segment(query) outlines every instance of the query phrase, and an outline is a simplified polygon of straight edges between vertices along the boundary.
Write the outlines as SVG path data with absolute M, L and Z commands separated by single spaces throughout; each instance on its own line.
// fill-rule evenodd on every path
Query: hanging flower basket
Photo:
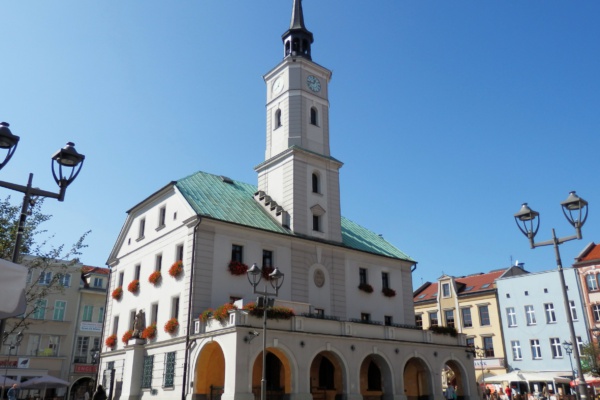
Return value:
M 113 299 L 117 300 L 117 301 L 121 299 L 122 298 L 123 290 L 121 286 L 120 286 L 113 290 L 113 291 L 111 295 Z
M 117 335 L 115 334 L 112 335 L 106 338 L 105 343 L 106 346 L 110 348 L 114 348 L 116 346 L 117 340 Z
M 172 334 L 176 332 L 178 330 L 179 324 L 178 320 L 176 318 L 172 318 L 165 324 L 164 329 L 166 333 Z
M 170 268 L 169 271 L 169 275 L 172 277 L 176 278 L 180 276 L 183 272 L 183 264 L 181 260 L 177 260 Z
M 161 280 L 162 279 L 161 272 L 159 271 L 155 271 L 149 276 L 148 280 L 150 283 L 156 286 Z
M 156 324 L 152 324 L 144 329 L 141 334 L 141 338 L 150 340 L 155 338 L 156 336 L 157 331 Z
M 261 270 L 262 276 L 265 280 L 270 280 L 272 279 L 268 276 L 274 271 L 275 268 L 273 267 L 269 267 L 263 266 Z
M 127 330 L 122 337 L 122 342 L 126 345 L 133 336 L 133 330 Z
M 373 291 L 373 287 L 369 284 L 364 283 L 366 284 L 361 284 L 357 287 L 362 291 L 363 291 L 367 293 L 372 293 Z
M 139 280 L 134 280 L 130 282 L 127 289 L 128 289 L 128 291 L 135 294 L 136 293 L 139 291 L 140 285 Z
M 228 267 L 230 274 L 236 276 L 243 275 L 247 273 L 248 269 L 249 269 L 247 265 L 242 263 L 238 261 L 233 261 L 233 260 L 229 263 Z
M 396 291 L 390 288 L 383 288 L 382 291 L 383 295 L 387 297 L 392 297 L 396 296 Z

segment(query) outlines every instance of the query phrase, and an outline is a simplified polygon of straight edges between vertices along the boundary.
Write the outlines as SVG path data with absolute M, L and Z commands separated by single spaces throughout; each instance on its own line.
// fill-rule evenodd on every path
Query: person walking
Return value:
M 455 400 L 456 398 L 456 394 L 453 385 L 448 385 L 447 390 L 446 388 L 445 398 L 448 400 Z
M 18 385 L 17 384 L 13 384 L 13 385 L 7 392 L 7 396 L 8 400 L 17 400 Z
M 512 391 L 510 387 L 511 386 L 506 386 L 505 392 L 508 400 L 512 400 Z
M 102 385 L 98 385 L 98 386 L 92 398 L 92 400 L 107 400 L 107 396 L 105 391 Z

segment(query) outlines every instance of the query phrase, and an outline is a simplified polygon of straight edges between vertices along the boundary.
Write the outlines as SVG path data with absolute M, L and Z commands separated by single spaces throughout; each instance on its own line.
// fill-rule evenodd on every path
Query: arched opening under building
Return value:
M 406 363 L 403 375 L 404 389 L 407 400 L 431 400 L 434 398 L 433 393 L 433 387 L 431 379 L 432 373 L 424 362 L 418 358 L 412 358 Z
M 370 355 L 363 360 L 360 369 L 360 391 L 364 400 L 391 400 L 394 396 L 393 381 L 391 371 L 388 364 L 381 356 L 375 355 Z
M 291 370 L 289 361 L 285 354 L 280 350 L 275 348 L 268 348 L 266 356 L 266 400 L 283 400 L 289 397 L 292 391 Z M 252 371 L 252 390 L 255 400 L 261 400 L 262 362 L 262 351 L 255 360 Z
M 325 351 L 316 355 L 311 364 L 310 371 L 310 388 L 313 400 L 339 400 L 343 398 L 344 388 L 344 380 L 345 374 L 341 363 L 338 357 L 333 352 Z
M 87 391 L 91 400 L 92 396 L 95 389 L 95 383 L 94 378 L 90 377 L 81 377 L 74 382 L 71 386 L 69 392 L 69 399 L 73 399 L 75 400 L 80 399 L 84 399 L 85 392 Z
M 225 376 L 225 360 L 223 351 L 220 345 L 215 342 L 210 342 L 203 347 L 196 362 L 194 377 L 194 399 L 203 400 L 220 400 L 224 388 Z
M 453 386 L 456 392 L 458 400 L 462 400 L 469 397 L 469 393 L 465 392 L 469 386 L 466 380 L 466 374 L 463 367 L 455 361 L 451 360 L 444 364 L 441 375 L 442 379 L 442 387 L 445 391 L 449 384 Z

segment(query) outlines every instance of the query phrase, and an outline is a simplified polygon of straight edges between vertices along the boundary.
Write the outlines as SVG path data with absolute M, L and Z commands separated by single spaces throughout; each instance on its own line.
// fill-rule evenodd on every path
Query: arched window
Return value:
M 368 386 L 367 390 L 372 391 L 381 391 L 381 372 L 378 366 L 372 361 L 371 361 L 368 368 Z
M 312 176 L 312 192 L 315 193 L 320 193 L 319 186 L 319 177 L 317 173 L 313 173 Z
M 318 113 L 316 108 L 315 107 L 311 107 L 310 114 L 310 123 L 313 125 L 317 126 L 318 124 Z
M 281 121 L 281 110 L 279 109 L 277 110 L 276 110 L 274 118 L 274 129 L 280 128 L 282 124 Z

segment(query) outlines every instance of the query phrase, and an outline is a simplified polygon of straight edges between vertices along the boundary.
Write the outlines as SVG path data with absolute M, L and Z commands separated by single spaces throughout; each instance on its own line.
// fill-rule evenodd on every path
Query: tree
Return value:
M 51 243 L 53 234 L 38 242 L 38 240 L 48 233 L 39 226 L 50 220 L 53 216 L 42 213 L 43 198 L 32 200 L 29 209 L 29 213 L 23 231 L 23 235 L 20 250 L 21 258 L 20 263 L 29 269 L 29 277 L 25 292 L 27 307 L 26 311 L 23 315 L 7 320 L 6 333 L 10 334 L 23 329 L 29 325 L 31 317 L 36 311 L 41 301 L 50 294 L 64 292 L 63 279 L 72 266 L 78 264 L 82 249 L 88 246 L 84 242 L 90 231 L 85 232 L 67 251 L 64 245 L 54 247 Z M 20 205 L 12 205 L 9 196 L 3 200 L 0 200 L 0 257 L 7 260 L 12 261 L 14 246 L 21 209 Z M 41 275 L 49 277 L 44 285 L 39 285 L 37 277 Z
M 592 342 L 583 344 L 581 354 L 580 356 L 582 368 L 583 373 L 589 373 L 595 376 L 600 376 L 600 347 L 596 341 L 596 343 Z M 576 349 L 573 350 L 576 351 Z

